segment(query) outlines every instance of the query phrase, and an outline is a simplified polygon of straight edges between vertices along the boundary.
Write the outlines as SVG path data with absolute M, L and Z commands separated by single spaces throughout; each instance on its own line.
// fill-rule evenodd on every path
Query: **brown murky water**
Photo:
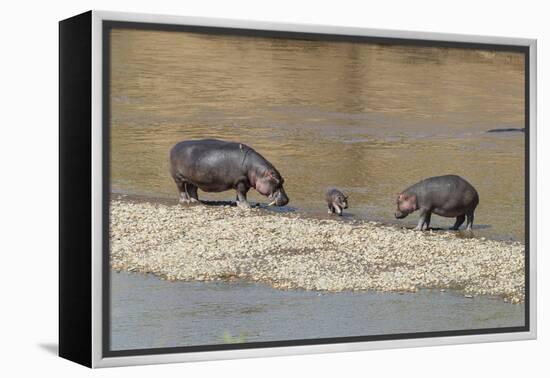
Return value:
M 112 187 L 116 191 L 177 198 L 176 189 L 168 173 L 168 150 L 178 141 L 197 138 L 218 138 L 246 143 L 270 160 L 284 175 L 291 208 L 318 214 L 326 213 L 323 192 L 329 187 L 338 187 L 350 196 L 350 216 L 415 226 L 418 216 L 413 214 L 403 221 L 393 219 L 396 194 L 407 186 L 429 176 L 453 173 L 463 176 L 478 189 L 481 201 L 476 214 L 475 236 L 524 241 L 524 133 L 486 133 L 490 128 L 524 128 L 524 63 L 522 54 L 456 49 L 206 35 L 172 32 L 113 30 L 112 35 L 111 135 Z M 234 193 L 208 194 L 198 192 L 202 199 L 234 199 Z M 433 226 L 451 226 L 455 220 L 433 216 Z M 251 192 L 250 200 L 266 200 Z

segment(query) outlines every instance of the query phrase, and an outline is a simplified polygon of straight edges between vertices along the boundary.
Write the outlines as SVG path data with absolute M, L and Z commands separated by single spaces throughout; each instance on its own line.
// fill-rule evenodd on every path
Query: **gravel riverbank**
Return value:
M 240 279 L 263 282 L 282 289 L 300 288 L 310 290 L 342 291 L 346 290 L 415 291 L 421 288 L 455 289 L 463 290 L 466 295 L 494 295 L 512 303 L 524 302 L 524 247 L 522 243 L 458 237 L 452 232 L 418 232 L 372 222 L 308 218 L 295 213 L 274 213 L 259 209 L 246 210 L 228 206 L 186 206 L 116 199 L 111 202 L 111 265 L 114 270 L 149 273 L 171 280 L 199 280 Z

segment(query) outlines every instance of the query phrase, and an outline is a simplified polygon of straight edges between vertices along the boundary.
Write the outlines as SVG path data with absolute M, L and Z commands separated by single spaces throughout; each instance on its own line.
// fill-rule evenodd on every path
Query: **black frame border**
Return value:
M 59 22 L 59 222 L 59 308 L 58 330 L 59 356 L 88 367 L 92 367 L 92 270 L 90 264 L 92 253 L 91 238 L 92 216 L 91 208 L 92 190 L 91 160 L 92 154 L 91 138 L 92 132 L 92 94 L 92 12 L 88 11 Z
M 102 288 L 102 357 L 115 357 L 150 355 L 263 348 L 270 348 L 392 340 L 492 334 L 526 332 L 530 331 L 530 243 L 530 81 L 531 77 L 530 66 L 530 46 L 469 42 L 459 42 L 424 39 L 417 39 L 297 32 L 202 26 L 106 20 L 102 22 L 102 99 L 103 111 L 102 118 L 103 196 L 102 211 L 103 215 Z M 225 35 L 259 38 L 270 38 L 341 42 L 370 43 L 389 45 L 405 45 L 421 47 L 439 47 L 516 52 L 524 54 L 525 74 L 524 116 L 525 124 L 525 213 L 525 279 L 524 326 L 480 329 L 409 333 L 363 336 L 255 342 L 236 344 L 223 344 L 124 350 L 110 350 L 110 240 L 109 236 L 111 191 L 110 186 L 110 78 L 111 66 L 110 53 L 111 43 L 110 32 L 114 29 L 127 29 Z

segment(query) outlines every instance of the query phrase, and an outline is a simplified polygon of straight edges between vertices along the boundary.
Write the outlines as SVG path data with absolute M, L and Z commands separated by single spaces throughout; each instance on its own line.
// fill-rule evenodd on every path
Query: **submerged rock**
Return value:
M 508 132 L 525 132 L 525 128 L 498 128 L 494 129 L 491 129 L 487 131 L 487 133 L 491 133 Z

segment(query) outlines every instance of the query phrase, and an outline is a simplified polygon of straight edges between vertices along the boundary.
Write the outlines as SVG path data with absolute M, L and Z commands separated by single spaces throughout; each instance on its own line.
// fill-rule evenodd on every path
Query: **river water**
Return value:
M 320 214 L 325 212 L 324 190 L 336 186 L 350 196 L 350 214 L 355 217 L 414 226 L 418 215 L 397 222 L 393 217 L 397 193 L 423 178 L 450 173 L 461 175 L 476 187 L 480 195 L 480 204 L 476 213 L 475 236 L 524 241 L 524 133 L 486 133 L 493 128 L 524 128 L 524 60 L 522 54 L 459 49 L 277 39 L 121 29 L 112 31 L 111 140 L 112 187 L 114 191 L 177 199 L 176 188 L 169 175 L 167 157 L 170 147 L 178 141 L 199 138 L 216 138 L 246 143 L 270 160 L 284 176 L 291 207 L 301 211 Z M 208 194 L 198 192 L 202 199 L 235 199 L 234 193 Z M 455 220 L 433 216 L 432 225 L 449 227 Z M 251 191 L 251 201 L 267 201 Z
M 219 282 L 171 282 L 161 280 L 153 276 L 134 273 L 116 273 L 112 272 L 111 322 L 111 350 L 120 350 L 222 344 L 237 342 L 274 341 L 388 334 L 524 326 L 523 306 L 504 303 L 501 299 L 485 297 L 466 298 L 463 294 L 451 291 L 423 290 L 417 293 L 400 293 L 354 292 L 328 293 L 299 290 L 281 291 L 262 284 L 239 282 L 235 283 Z

